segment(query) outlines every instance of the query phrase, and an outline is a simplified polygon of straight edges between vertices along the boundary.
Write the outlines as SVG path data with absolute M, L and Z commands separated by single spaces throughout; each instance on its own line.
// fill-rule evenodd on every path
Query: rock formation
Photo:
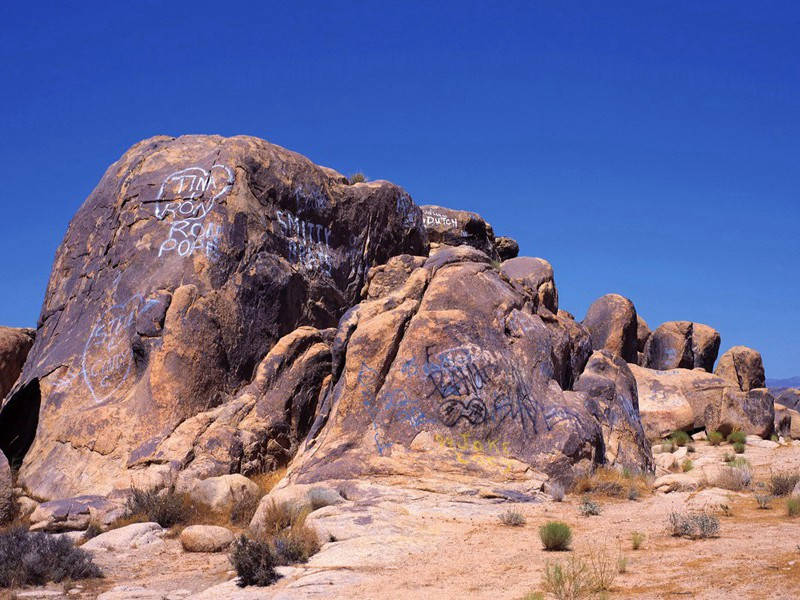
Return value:
M 4 398 L 16 381 L 21 373 L 26 359 L 35 339 L 35 331 L 31 329 L 0 327 L 0 399 Z
M 461 210 L 456 210 L 434 205 L 421 205 L 422 219 L 430 242 L 434 245 L 442 244 L 452 246 L 468 245 L 481 251 L 494 260 L 499 259 L 493 228 L 479 214 Z
M 674 321 L 662 324 L 648 338 L 643 354 L 643 366 L 653 369 L 662 370 L 682 368 L 689 369 L 700 368 L 711 373 L 720 347 L 720 336 L 717 331 L 706 325 L 685 321 Z
M 619 432 L 639 426 L 633 400 L 591 388 L 582 393 L 564 391 L 558 383 L 559 371 L 552 334 L 536 310 L 538 300 L 527 287 L 508 280 L 493 268 L 486 254 L 462 247 L 439 249 L 422 265 L 409 273 L 398 259 L 395 289 L 385 287 L 386 275 L 381 278 L 379 294 L 369 290 L 370 300 L 357 306 L 342 319 L 334 344 L 334 379 L 306 447 L 291 466 L 294 483 L 379 475 L 466 471 L 490 478 L 525 479 L 537 471 L 566 481 L 606 460 L 648 469 L 650 452 L 642 437 Z M 603 426 L 615 436 L 605 442 Z
M 402 189 L 384 180 L 350 185 L 345 177 L 284 149 L 251 137 L 188 136 L 179 138 L 156 137 L 137 144 L 113 165 L 74 217 L 58 251 L 42 309 L 37 337 L 20 379 L 0 413 L 0 447 L 15 460 L 25 454 L 36 430 L 35 441 L 19 475 L 23 487 L 43 498 L 98 491 L 104 494 L 119 473 L 172 458 L 158 458 L 159 448 L 189 419 L 220 404 L 253 377 L 256 366 L 281 337 L 304 325 L 322 328 L 335 326 L 342 313 L 357 300 L 369 268 L 401 253 L 422 254 L 427 250 L 421 212 Z
M 750 348 L 743 346 L 735 346 L 723 354 L 716 369 L 715 374 L 737 386 L 743 391 L 749 391 L 753 389 L 766 387 L 765 374 L 762 359 L 760 353 Z
M 558 313 L 558 293 L 555 283 L 553 269 L 549 262 L 541 258 L 523 257 L 518 257 L 502 262 L 501 271 L 511 280 L 523 286 L 537 301 L 536 309 L 540 306 L 545 308 L 554 314 Z
M 619 356 L 628 363 L 638 363 L 637 351 L 638 343 L 638 322 L 636 310 L 632 302 L 626 298 L 617 294 L 607 294 L 594 302 L 590 307 L 582 323 L 590 332 L 593 350 L 599 350 L 603 349 Z

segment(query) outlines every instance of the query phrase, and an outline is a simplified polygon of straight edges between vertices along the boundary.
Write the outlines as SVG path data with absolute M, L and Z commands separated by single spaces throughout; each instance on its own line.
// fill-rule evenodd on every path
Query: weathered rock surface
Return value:
M 652 333 L 652 332 L 646 321 L 637 313 L 637 351 L 640 355 L 644 353 L 646 344 Z M 641 367 L 641 359 L 639 363 Z
M 629 365 L 636 379 L 639 396 L 639 410 L 643 426 L 648 439 L 660 439 L 674 430 L 691 430 L 705 427 L 727 434 L 735 428 L 751 434 L 767 437 L 772 433 L 774 414 L 771 398 L 764 389 L 749 393 L 742 392 L 720 377 L 700 370 L 679 369 L 660 371 Z
M 333 368 L 335 377 L 305 448 L 291 464 L 289 482 L 308 484 L 331 479 L 350 479 L 369 475 L 470 473 L 512 481 L 529 479 L 537 470 L 565 481 L 605 460 L 600 422 L 586 407 L 586 394 L 561 391 L 553 336 L 541 317 L 534 312 L 535 298 L 492 268 L 486 255 L 469 248 L 450 248 L 435 251 L 422 267 L 414 270 L 400 287 L 378 298 L 358 305 L 342 319 L 334 344 Z
M 719 361 L 715 374 L 739 387 L 743 391 L 749 391 L 753 389 L 765 387 L 765 374 L 762 359 L 760 353 L 750 348 L 743 346 L 735 346 L 723 354 Z
M 427 232 L 428 238 L 431 243 L 455 246 L 467 245 L 482 251 L 491 258 L 497 260 L 499 256 L 497 251 L 493 229 L 480 215 L 468 211 L 456 210 L 434 205 L 421 205 L 423 223 Z
M 584 326 L 577 322 L 570 313 L 559 309 L 555 319 L 551 318 L 545 314 L 541 315 L 546 325 L 550 330 L 555 344 L 560 352 L 557 356 L 562 367 L 559 371 L 563 374 L 559 377 L 563 390 L 572 389 L 574 382 L 582 372 L 592 352 L 591 339 L 589 332 Z M 558 330 L 563 330 L 567 337 L 566 347 L 561 341 L 564 337 Z
M 143 547 L 151 544 L 162 543 L 164 530 L 158 523 L 150 522 L 136 523 L 102 533 L 86 542 L 82 547 L 87 550 L 126 550 Z
M 13 519 L 15 510 L 14 499 L 14 485 L 13 478 L 10 466 L 4 454 L 0 451 L 0 525 L 8 523 Z
M 194 482 L 189 493 L 193 501 L 214 511 L 221 512 L 229 511 L 238 504 L 255 502 L 259 498 L 261 493 L 257 484 L 240 474 L 230 474 L 205 479 Z
M 402 189 L 384 180 L 350 185 L 345 177 L 282 148 L 251 137 L 186 136 L 179 138 L 157 137 L 137 144 L 112 166 L 73 219 L 57 254 L 40 319 L 38 334 L 19 381 L 0 413 L 0 446 L 7 455 L 21 458 L 37 433 L 19 476 L 23 486 L 39 497 L 52 498 L 91 492 L 107 493 L 128 470 L 146 465 L 169 436 L 197 414 L 228 403 L 231 395 L 252 378 L 257 364 L 281 338 L 301 326 L 334 327 L 344 310 L 356 302 L 369 268 L 401 253 L 424 254 L 427 250 L 421 212 Z M 168 456 L 159 460 L 163 469 L 180 469 Z M 39 413 L 38 425 L 24 417 Z
M 554 314 L 558 312 L 558 294 L 554 279 L 554 272 L 549 262 L 541 258 L 525 257 L 518 257 L 502 262 L 501 271 L 511 280 L 523 286 L 530 295 L 538 300 L 535 308 L 544 307 Z
M 582 323 L 590 332 L 593 351 L 606 349 L 621 357 L 628 363 L 638 363 L 637 351 L 638 343 L 638 322 L 636 310 L 632 302 L 619 294 L 607 294 L 594 302 L 590 307 Z
M 204 525 L 193 525 L 185 528 L 180 535 L 180 540 L 183 547 L 187 552 L 218 552 L 228 548 L 234 540 L 234 535 L 229 529 L 220 526 Z
M 781 389 L 777 391 L 770 387 L 770 391 L 775 398 L 775 401 L 789 408 L 796 410 L 800 410 L 800 389 L 789 388 L 785 389 Z
M 31 329 L 0 327 L 0 400 L 6 396 L 22 372 L 25 361 L 35 339 L 35 331 Z
M 124 508 L 122 504 L 109 499 L 103 496 L 88 495 L 78 497 L 54 500 L 39 504 L 30 516 L 31 530 L 36 531 L 40 530 L 50 532 L 78 531 L 85 530 L 93 519 L 100 524 L 107 524 L 124 514 Z
M 625 361 L 605 349 L 593 353 L 574 387 L 575 392 L 585 392 L 590 402 L 590 412 L 596 417 L 602 428 L 606 463 L 649 472 L 653 464 L 652 454 L 643 429 L 639 415 L 638 398 L 636 379 Z
M 667 370 L 679 368 L 689 369 L 700 368 L 711 373 L 720 347 L 720 336 L 717 331 L 706 325 L 685 321 L 674 321 L 662 324 L 650 335 L 645 347 L 643 365 L 648 368 L 660 370 Z
M 495 244 L 498 256 L 501 261 L 505 261 L 517 257 L 520 249 L 518 243 L 512 238 L 504 236 L 498 236 L 496 239 Z

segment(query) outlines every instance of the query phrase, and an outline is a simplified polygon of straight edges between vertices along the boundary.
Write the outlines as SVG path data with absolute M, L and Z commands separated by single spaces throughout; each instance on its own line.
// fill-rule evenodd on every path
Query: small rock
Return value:
M 656 466 L 668 472 L 676 465 L 677 461 L 676 457 L 670 453 L 661 453 L 654 456 Z
M 707 440 L 707 436 L 706 431 L 701 431 L 696 433 L 691 436 L 694 441 L 705 441 Z
M 686 474 L 669 474 L 658 478 L 653 482 L 652 487 L 654 490 L 665 493 L 677 491 L 695 491 L 698 487 L 698 483 L 696 479 Z
M 672 453 L 676 460 L 678 460 L 682 459 L 686 456 L 688 452 L 688 448 L 684 446 L 680 447 Z
M 181 533 L 180 540 L 183 547 L 187 552 L 218 552 L 228 547 L 234 540 L 234 536 L 232 532 L 225 527 L 206 525 L 196 525 L 185 528 Z

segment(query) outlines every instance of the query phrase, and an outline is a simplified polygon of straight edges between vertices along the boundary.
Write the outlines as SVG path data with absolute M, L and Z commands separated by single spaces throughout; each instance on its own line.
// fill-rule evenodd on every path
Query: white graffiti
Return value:
M 276 211 L 276 216 L 281 228 L 281 232 L 288 242 L 289 261 L 310 273 L 321 273 L 331 276 L 333 267 L 330 246 L 331 230 L 322 225 L 300 219 L 289 211 Z
M 205 220 L 217 201 L 231 190 L 234 182 L 234 175 L 227 166 L 216 164 L 208 171 L 200 167 L 190 167 L 171 174 L 164 181 L 159 190 L 155 211 L 156 218 L 160 220 L 170 219 L 170 228 L 167 237 L 160 245 L 158 253 L 159 258 L 173 251 L 182 257 L 189 256 L 200 252 L 213 259 L 218 255 L 221 226 L 213 223 L 205 224 Z
M 301 184 L 295 192 L 295 198 L 299 212 L 316 212 L 325 209 L 328 205 L 329 201 L 328 197 L 324 191 L 318 188 L 305 189 Z
M 403 192 L 396 200 L 396 209 L 403 219 L 402 224 L 403 228 L 412 228 L 418 225 L 419 211 L 415 206 L 409 195 Z
M 133 361 L 133 354 L 130 341 L 131 327 L 139 314 L 149 309 L 156 301 L 151 299 L 143 303 L 141 295 L 136 295 L 124 304 L 114 305 L 100 317 L 90 331 L 84 350 L 81 368 L 83 378 L 96 403 L 104 401 L 120 388 L 129 376 Z
M 426 228 L 443 225 L 449 228 L 458 228 L 458 220 L 440 213 L 434 212 L 430 210 L 423 211 L 423 222 Z

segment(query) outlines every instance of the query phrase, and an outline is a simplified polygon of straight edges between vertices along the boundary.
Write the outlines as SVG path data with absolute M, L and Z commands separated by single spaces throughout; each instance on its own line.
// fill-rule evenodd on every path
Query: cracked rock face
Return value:
M 601 421 L 607 414 L 620 415 L 618 410 L 592 410 L 589 394 L 561 390 L 556 336 L 535 311 L 538 301 L 523 287 L 500 275 L 486 255 L 466 247 L 447 247 L 433 253 L 421 267 L 409 269 L 410 261 L 396 261 L 397 277 L 388 277 L 388 266 L 372 282 L 380 285 L 379 292 L 367 294 L 372 299 L 353 308 L 341 321 L 333 347 L 334 380 L 308 440 L 289 470 L 292 484 L 377 475 L 469 473 L 504 480 L 532 478 L 537 470 L 566 482 L 605 459 Z M 637 466 L 647 470 L 650 458 Z M 607 401 L 613 404 L 619 401 L 612 395 Z M 649 457 L 647 444 L 640 451 Z
M 385 181 L 349 185 L 345 177 L 284 149 L 252 137 L 185 136 L 180 138 L 156 137 L 137 144 L 112 166 L 75 216 L 56 255 L 35 342 L 21 376 L 0 411 L 0 446 L 14 460 L 26 454 L 19 482 L 39 498 L 53 498 L 88 493 L 106 493 L 125 482 L 129 471 L 156 465 L 173 470 L 184 466 L 170 454 L 158 454 L 159 447 L 188 419 L 222 404 L 253 377 L 256 366 L 281 337 L 306 324 L 320 329 L 335 326 L 344 310 L 356 302 L 369 268 L 401 253 L 424 254 L 427 250 L 421 212 L 402 189 Z
M 755 389 L 765 387 L 766 383 L 762 357 L 758 351 L 744 346 L 734 346 L 723 354 L 719 361 L 715 374 L 746 392 Z
M 699 368 L 711 373 L 719 350 L 721 338 L 719 334 L 715 329 L 703 324 L 684 321 L 674 321 L 662 324 L 649 336 L 644 349 L 643 366 L 653 369 L 666 370 L 681 368 L 690 369 Z
M 35 330 L 20 328 L 0 327 L 0 400 L 4 397 L 12 387 L 22 371 L 27 356 L 34 342 L 35 336 Z

